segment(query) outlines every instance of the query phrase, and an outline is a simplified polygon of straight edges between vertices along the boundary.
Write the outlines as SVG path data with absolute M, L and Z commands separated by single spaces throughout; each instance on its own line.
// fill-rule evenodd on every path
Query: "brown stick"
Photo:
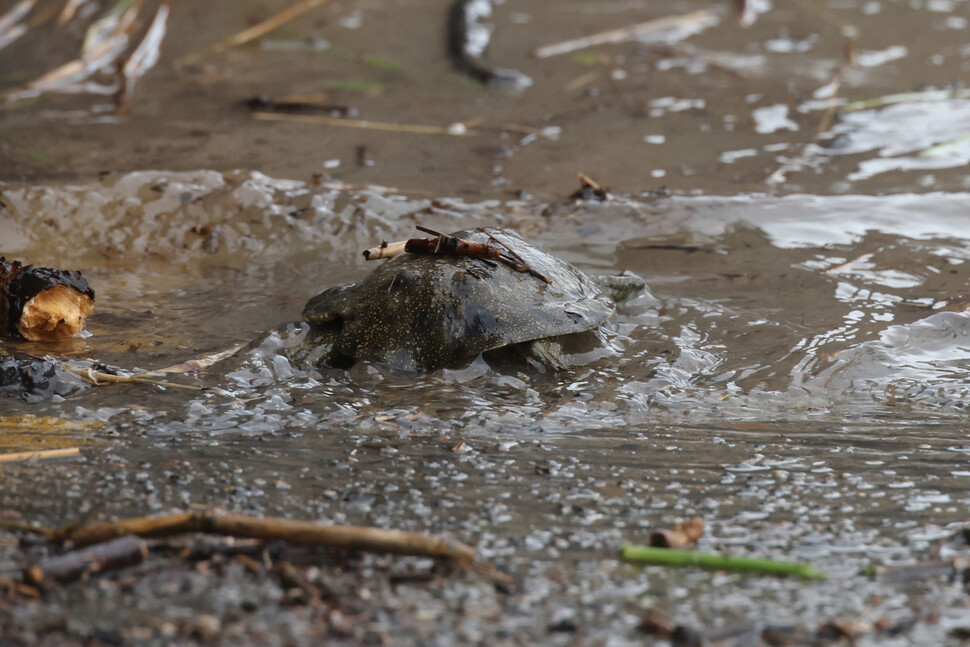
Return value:
M 449 236 L 441 236 L 434 239 L 411 239 L 406 242 L 405 252 L 435 255 L 462 256 L 488 260 L 499 260 L 501 255 L 497 248 L 487 245 Z
M 55 534 L 55 530 L 54 529 L 22 522 L 5 519 L 0 519 L 0 527 L 16 530 L 23 532 L 28 532 L 40 534 L 49 537 Z
M 80 455 L 80 451 L 78 447 L 18 452 L 0 454 L 0 463 L 56 458 L 76 456 Z
M 415 225 L 418 230 L 436 236 L 435 240 L 421 239 L 409 239 L 405 245 L 405 251 L 412 253 L 421 253 L 435 255 L 442 255 L 465 256 L 482 259 L 493 260 L 500 260 L 501 253 L 498 249 L 487 245 L 448 235 L 420 225 Z
M 148 553 L 146 543 L 136 536 L 127 536 L 118 538 L 83 549 L 48 558 L 27 568 L 24 574 L 24 580 L 29 584 L 39 587 L 47 587 L 54 583 L 66 583 L 91 574 L 124 568 L 141 563 Z
M 143 517 L 91 524 L 72 531 L 67 538 L 77 546 L 85 546 L 123 535 L 137 535 L 143 537 L 157 537 L 190 532 L 200 532 L 326 546 L 375 552 L 450 558 L 460 565 L 468 567 L 475 565 L 475 553 L 472 547 L 456 541 L 436 536 L 403 531 L 366 527 L 323 525 L 315 522 L 290 520 L 279 518 L 261 518 L 237 514 L 208 512 L 186 513 L 157 517 Z
M 482 244 L 451 236 L 420 225 L 415 225 L 420 231 L 437 236 L 435 240 L 421 239 L 410 239 L 405 246 L 405 251 L 412 253 L 421 253 L 435 255 L 444 255 L 465 256 L 494 261 L 499 261 L 519 272 L 528 273 L 548 284 L 553 283 L 550 279 L 528 266 L 521 257 L 505 244 L 489 234 L 490 239 L 494 240 L 503 246 L 511 254 L 503 254 L 499 249 L 488 244 Z

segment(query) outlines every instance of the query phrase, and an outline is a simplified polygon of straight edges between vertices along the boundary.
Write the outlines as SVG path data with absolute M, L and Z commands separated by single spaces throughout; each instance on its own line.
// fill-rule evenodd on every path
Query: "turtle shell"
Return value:
M 571 265 L 531 245 L 514 231 L 497 228 L 457 231 L 453 236 L 502 248 L 498 240 L 516 253 L 532 269 L 549 279 L 551 283 L 503 264 L 476 258 L 405 253 L 387 261 L 357 284 L 328 289 L 310 300 L 303 311 L 304 320 L 320 331 L 330 346 L 321 361 L 334 366 L 368 359 L 407 371 L 428 371 L 451 365 L 482 352 L 512 344 L 592 330 L 613 314 L 616 305 L 591 278 Z

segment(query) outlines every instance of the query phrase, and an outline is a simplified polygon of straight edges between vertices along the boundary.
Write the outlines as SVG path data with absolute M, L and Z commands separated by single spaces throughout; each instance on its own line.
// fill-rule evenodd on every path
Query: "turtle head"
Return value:
M 303 311 L 302 316 L 307 323 L 315 327 L 321 327 L 340 322 L 344 311 L 347 295 L 356 286 L 348 285 L 332 287 L 315 296 L 308 301 Z
M 624 269 L 624 271 L 617 275 L 608 275 L 595 277 L 595 280 L 602 290 L 616 303 L 620 303 L 627 300 L 643 291 L 646 286 L 645 281 L 637 275 Z

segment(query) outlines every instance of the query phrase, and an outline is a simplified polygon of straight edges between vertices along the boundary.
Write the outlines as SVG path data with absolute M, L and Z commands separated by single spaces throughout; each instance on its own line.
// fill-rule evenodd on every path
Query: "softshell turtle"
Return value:
M 362 359 L 377 362 L 402 371 L 421 372 L 452 366 L 487 350 L 592 330 L 608 319 L 615 311 L 615 300 L 643 288 L 643 281 L 631 274 L 596 281 L 571 265 L 531 245 L 514 231 L 497 228 L 458 231 L 451 236 L 509 250 L 534 273 L 520 271 L 508 265 L 471 257 L 405 253 L 388 260 L 359 283 L 331 288 L 310 299 L 302 314 L 312 329 L 303 346 L 302 361 L 334 367 L 347 366 Z

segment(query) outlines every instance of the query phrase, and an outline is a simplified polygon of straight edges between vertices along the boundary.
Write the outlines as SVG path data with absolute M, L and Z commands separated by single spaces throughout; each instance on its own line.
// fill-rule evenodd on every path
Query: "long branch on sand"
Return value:
M 80 455 L 80 451 L 78 447 L 71 447 L 69 448 L 59 448 L 57 449 L 26 451 L 0 454 L 0 463 L 22 461 L 37 460 L 41 459 L 71 457 Z
M 75 528 L 61 538 L 78 546 L 85 546 L 129 534 L 145 537 L 161 537 L 184 533 L 199 532 L 324 546 L 365 551 L 444 558 L 450 559 L 459 566 L 483 572 L 497 579 L 505 578 L 490 567 L 478 561 L 471 546 L 448 538 L 411 532 L 370 527 L 330 525 L 309 521 L 255 517 L 218 511 L 205 511 L 153 517 L 130 518 L 112 522 L 99 522 Z

